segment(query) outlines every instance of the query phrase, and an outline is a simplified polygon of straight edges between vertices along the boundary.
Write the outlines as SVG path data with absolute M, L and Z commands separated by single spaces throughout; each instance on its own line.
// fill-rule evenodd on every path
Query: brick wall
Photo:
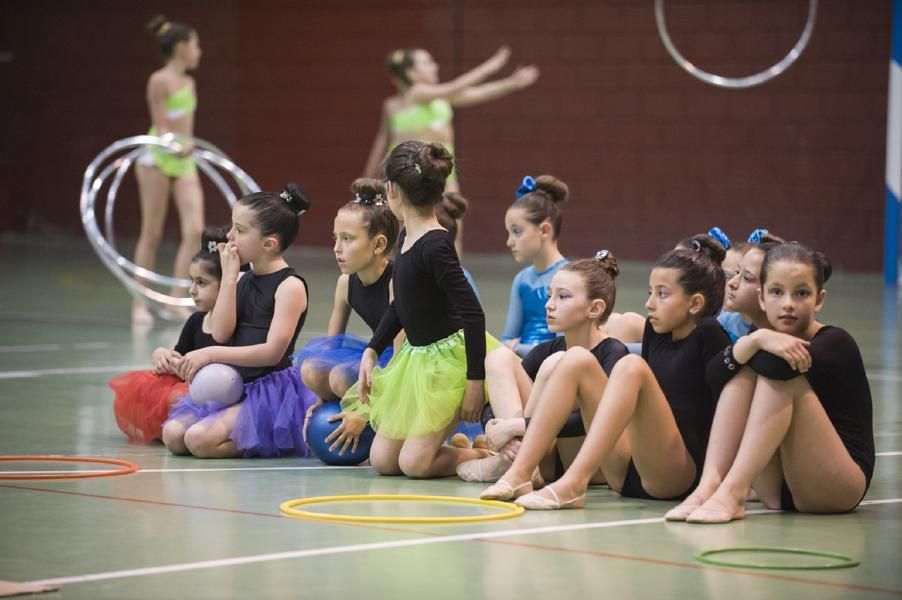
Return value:
M 314 197 L 314 209 L 304 216 L 300 244 L 328 245 L 334 209 L 347 199 L 349 182 L 361 172 L 377 125 L 381 100 L 393 91 L 381 69 L 382 58 L 394 47 L 424 46 L 434 53 L 446 78 L 476 64 L 504 42 L 513 46 L 513 64 L 537 63 L 543 71 L 539 83 L 528 91 L 484 105 L 458 110 L 455 119 L 462 188 L 471 201 L 466 246 L 469 251 L 504 252 L 503 214 L 522 175 L 552 173 L 570 183 L 573 196 L 565 212 L 562 250 L 573 256 L 606 246 L 624 258 L 651 259 L 684 235 L 718 225 L 738 239 L 759 225 L 824 249 L 841 268 L 878 271 L 882 241 L 886 96 L 890 3 L 822 0 L 811 45 L 784 75 L 758 88 L 736 91 L 713 88 L 692 78 L 673 63 L 657 35 L 651 2 L 635 0 L 537 2 L 533 0 L 246 1 L 132 2 L 9 0 L 0 9 L 0 52 L 10 50 L 14 61 L 0 64 L 4 95 L 0 115 L 0 225 L 5 230 L 81 235 L 76 199 L 84 166 L 109 142 L 147 129 L 144 84 L 157 60 L 152 40 L 143 34 L 143 25 L 156 11 L 198 27 L 205 56 L 197 76 L 200 102 L 196 132 L 224 149 L 266 189 L 279 189 L 286 179 L 297 179 Z M 793 46 L 805 23 L 805 0 L 680 0 L 666 2 L 670 34 L 685 56 L 709 71 L 744 76 L 773 64 Z M 129 177 L 117 206 L 117 233 L 135 234 L 137 214 L 134 184 Z M 208 219 L 227 220 L 224 200 L 208 188 Z

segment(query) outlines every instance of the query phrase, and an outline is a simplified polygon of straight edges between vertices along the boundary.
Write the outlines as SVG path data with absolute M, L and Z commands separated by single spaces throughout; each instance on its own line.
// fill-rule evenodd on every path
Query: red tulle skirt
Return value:
M 109 385 L 115 394 L 114 413 L 118 426 L 131 442 L 148 444 L 154 440 L 162 440 L 162 424 L 168 419 L 170 406 L 188 393 L 188 385 L 181 379 L 173 375 L 159 375 L 149 371 L 134 371 L 111 378 Z

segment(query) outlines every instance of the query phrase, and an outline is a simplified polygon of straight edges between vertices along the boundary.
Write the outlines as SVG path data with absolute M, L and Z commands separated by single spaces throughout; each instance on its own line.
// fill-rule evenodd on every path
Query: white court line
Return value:
M 35 585 L 62 585 L 124 578 L 258 563 L 308 557 L 334 555 L 465 541 L 503 538 L 552 533 L 610 528 L 626 526 L 665 523 L 663 517 L 542 527 L 526 529 L 491 532 L 484 532 L 364 544 L 360 544 L 283 552 L 167 565 L 41 580 L 26 582 Z M 902 503 L 902 497 L 892 499 L 866 501 L 861 504 L 889 504 Z M 746 515 L 767 514 L 777 514 L 781 511 L 761 510 L 747 511 Z
M 868 379 L 875 380 L 891 381 L 902 382 L 902 375 L 897 372 L 887 371 L 866 371 L 866 375 Z
M 369 466 L 345 466 L 320 465 L 314 466 L 274 467 L 245 467 L 223 468 L 195 468 L 147 469 L 141 468 L 133 474 L 148 473 L 169 473 L 192 472 L 213 472 L 236 471 L 262 471 L 303 470 L 334 470 L 357 469 L 369 469 Z M 0 475 L 56 474 L 85 474 L 103 472 L 109 472 L 105 470 L 93 470 L 60 470 L 18 471 L 0 471 Z
M 14 352 L 18 353 L 31 352 L 39 352 L 60 351 L 70 347 L 75 350 L 96 350 L 109 348 L 112 344 L 108 342 L 78 342 L 80 343 L 62 344 L 42 344 L 20 345 L 12 345 L 0 346 L 0 353 L 5 353 Z
M 139 365 L 129 365 L 86 367 L 77 367 L 35 370 L 5 371 L 0 371 L 0 380 L 8 379 L 35 378 L 50 375 L 95 374 L 119 372 L 123 372 L 135 370 L 149 370 L 153 366 L 149 364 L 143 364 Z
M 876 453 L 876 456 L 881 457 L 902 456 L 902 451 L 893 451 L 891 452 L 882 452 Z

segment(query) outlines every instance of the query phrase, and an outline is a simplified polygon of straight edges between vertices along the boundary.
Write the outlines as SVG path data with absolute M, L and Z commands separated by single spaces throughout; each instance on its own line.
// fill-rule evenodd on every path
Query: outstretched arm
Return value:
M 505 78 L 464 89 L 459 94 L 449 99 L 453 106 L 458 107 L 470 106 L 486 102 L 523 89 L 531 85 L 538 79 L 539 69 L 533 65 L 518 68 L 513 74 Z
M 412 103 L 426 103 L 438 98 L 450 100 L 468 88 L 480 83 L 501 69 L 509 58 L 510 50 L 507 46 L 502 46 L 486 61 L 469 71 L 448 82 L 435 84 L 419 83 L 413 85 L 407 92 L 407 99 Z

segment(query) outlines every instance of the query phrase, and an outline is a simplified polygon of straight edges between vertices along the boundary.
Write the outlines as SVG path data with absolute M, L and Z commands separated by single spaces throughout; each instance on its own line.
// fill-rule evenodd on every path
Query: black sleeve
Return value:
M 531 380 L 535 381 L 538 372 L 542 364 L 554 351 L 552 348 L 553 339 L 552 341 L 544 342 L 537 345 L 530 350 L 521 362 L 521 367 L 524 369 Z
M 649 356 L 649 349 L 651 345 L 651 339 L 656 335 L 651 324 L 649 319 L 646 319 L 642 339 L 641 356 L 647 363 Z
M 173 349 L 183 356 L 188 353 L 196 349 L 195 344 L 195 334 L 202 326 L 203 319 L 207 312 L 195 312 L 187 319 L 182 329 L 177 343 Z
M 718 398 L 724 386 L 733 375 L 729 369 L 718 369 L 712 370 L 712 363 L 718 360 L 723 361 L 723 350 L 730 345 L 730 337 L 715 317 L 707 317 L 700 320 L 697 326 L 701 347 L 701 358 L 706 367 L 706 380 L 714 398 Z
M 631 353 L 625 344 L 614 338 L 608 338 L 607 342 L 605 345 L 605 351 L 600 363 L 606 375 L 610 376 L 616 362 Z
M 767 378 L 782 381 L 790 380 L 801 375 L 801 373 L 791 368 L 788 363 L 781 358 L 768 352 L 760 350 L 749 360 L 748 364 L 757 374 Z
M 449 236 L 444 235 L 428 240 L 424 248 L 423 259 L 438 287 L 443 290 L 451 304 L 457 311 L 463 323 L 467 360 L 467 380 L 483 380 L 485 376 L 486 333 L 484 312 L 472 287 L 467 280 L 460 265 L 454 245 Z
M 375 332 L 367 347 L 375 350 L 377 354 L 381 355 L 384 350 L 391 344 L 402 328 L 400 319 L 395 308 L 393 301 L 383 315 Z

